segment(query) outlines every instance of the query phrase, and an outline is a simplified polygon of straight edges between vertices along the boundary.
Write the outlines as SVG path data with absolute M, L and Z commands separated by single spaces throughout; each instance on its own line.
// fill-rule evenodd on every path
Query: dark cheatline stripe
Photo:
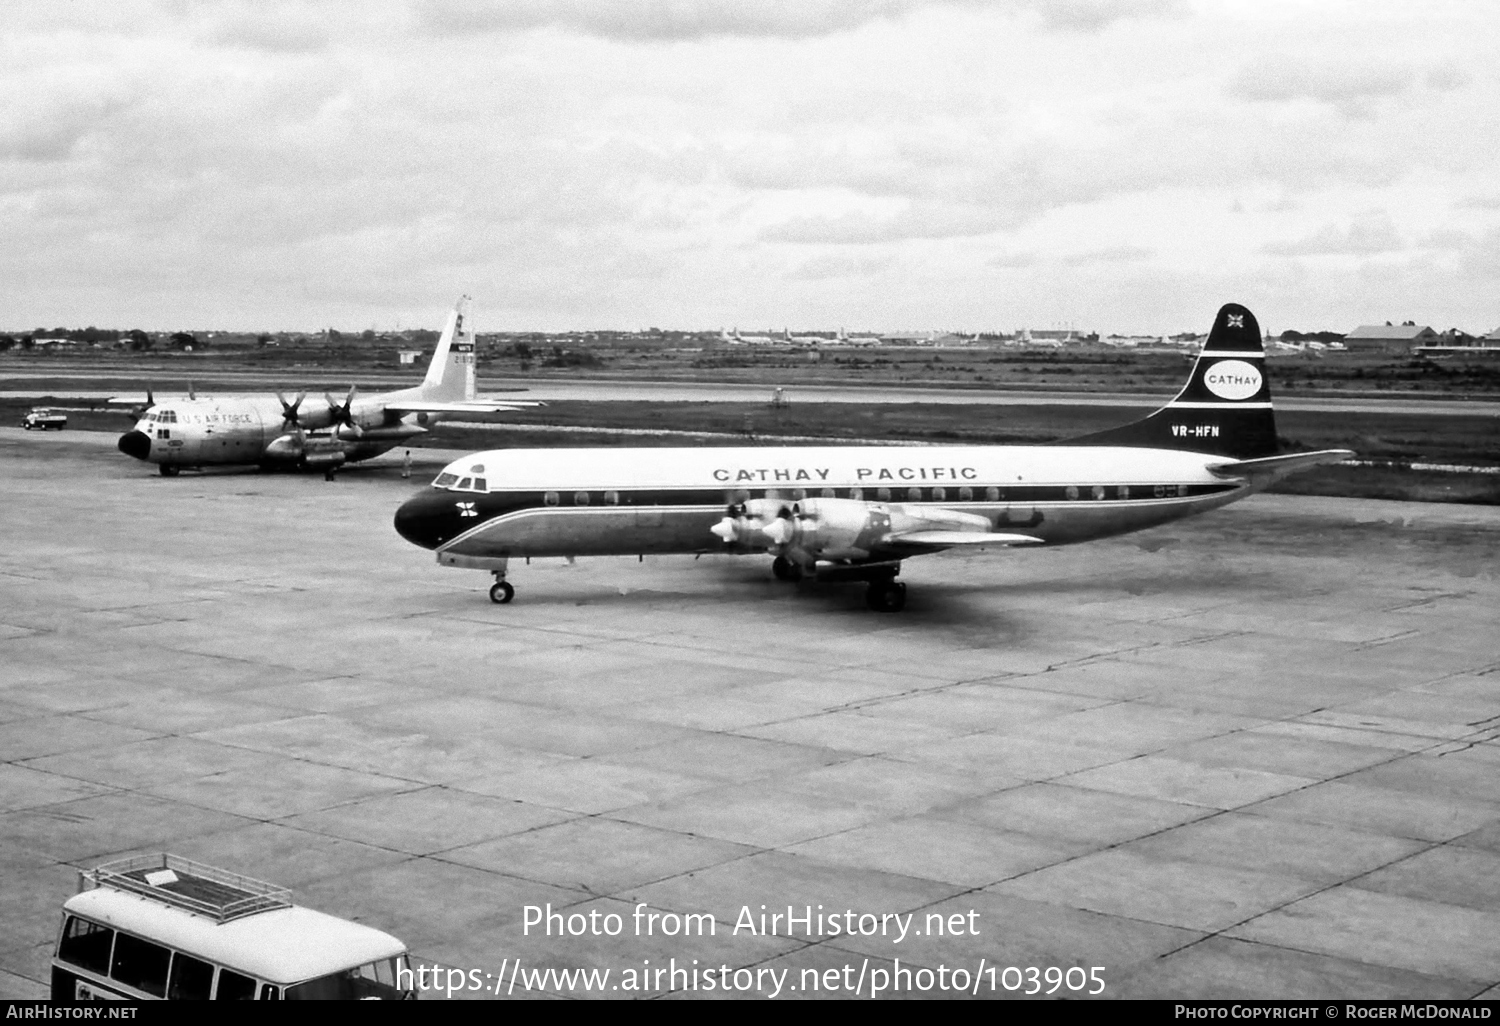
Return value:
M 1030 505 L 1093 501 L 1137 501 L 1199 497 L 1224 493 L 1237 487 L 1234 483 L 1129 485 L 1087 485 L 933 487 L 852 488 L 820 489 L 780 489 L 782 501 L 824 497 L 895 503 L 915 502 L 952 506 L 968 503 Z M 433 489 L 433 493 L 453 495 L 455 502 L 473 502 L 475 512 L 485 519 L 530 508 L 590 508 L 615 509 L 721 506 L 767 497 L 767 489 L 651 489 L 610 491 L 502 492 L 479 493 Z M 587 496 L 587 502 L 577 501 L 580 496 Z

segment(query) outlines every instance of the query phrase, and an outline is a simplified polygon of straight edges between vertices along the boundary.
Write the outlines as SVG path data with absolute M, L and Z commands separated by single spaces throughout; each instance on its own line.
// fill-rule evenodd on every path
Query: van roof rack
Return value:
M 211 918 L 220 923 L 269 910 L 290 907 L 291 890 L 167 853 L 160 853 L 116 860 L 79 872 L 79 892 L 100 886 L 108 887 L 140 895 Z

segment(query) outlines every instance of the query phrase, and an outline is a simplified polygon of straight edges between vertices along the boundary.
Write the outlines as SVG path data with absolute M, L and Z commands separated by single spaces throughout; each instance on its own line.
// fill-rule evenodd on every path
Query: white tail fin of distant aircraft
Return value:
M 475 340 L 471 317 L 472 299 L 465 295 L 459 299 L 449 316 L 418 394 L 421 399 L 442 402 L 465 402 L 474 400 L 477 392 L 475 354 Z

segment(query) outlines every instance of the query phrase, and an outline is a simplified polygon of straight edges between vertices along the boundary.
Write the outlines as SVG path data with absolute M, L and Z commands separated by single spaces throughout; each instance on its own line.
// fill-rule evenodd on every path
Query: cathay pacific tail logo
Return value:
M 1223 399 L 1234 401 L 1245 400 L 1259 393 L 1263 380 L 1261 372 L 1254 366 L 1242 360 L 1219 360 L 1207 368 L 1204 377 L 1205 386 L 1215 395 Z

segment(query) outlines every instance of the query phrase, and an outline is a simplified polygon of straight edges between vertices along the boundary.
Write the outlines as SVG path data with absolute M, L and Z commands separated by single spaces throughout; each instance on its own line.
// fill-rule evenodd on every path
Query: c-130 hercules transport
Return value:
M 360 397 L 352 386 L 341 404 L 328 394 L 325 407 L 302 410 L 305 393 L 289 404 L 280 393 L 219 399 L 194 398 L 148 402 L 136 427 L 119 438 L 118 449 L 129 456 L 158 465 L 163 476 L 173 476 L 182 469 L 221 465 L 258 465 L 268 468 L 323 470 L 327 476 L 343 464 L 371 458 L 427 432 L 429 425 L 446 418 L 483 416 L 543 405 L 539 402 L 504 399 L 476 395 L 475 342 L 467 297 L 462 297 L 450 314 L 422 384 L 410 388 Z
M 395 529 L 410 542 L 436 551 L 439 564 L 492 572 L 491 600 L 507 604 L 515 593 L 505 574 L 513 557 L 667 553 L 769 553 L 776 577 L 865 581 L 870 608 L 894 613 L 904 607 L 907 589 L 896 579 L 904 559 L 952 548 L 1004 548 L 1077 543 L 1131 532 L 1210 510 L 1248 496 L 1289 472 L 1350 457 L 1346 449 L 1280 455 L 1259 326 L 1248 308 L 1232 303 L 1221 308 L 1183 389 L 1164 407 L 1136 423 L 1048 445 L 907 447 L 901 446 L 494 450 L 467 455 L 446 467 L 427 490 L 404 503 L 395 514 Z

